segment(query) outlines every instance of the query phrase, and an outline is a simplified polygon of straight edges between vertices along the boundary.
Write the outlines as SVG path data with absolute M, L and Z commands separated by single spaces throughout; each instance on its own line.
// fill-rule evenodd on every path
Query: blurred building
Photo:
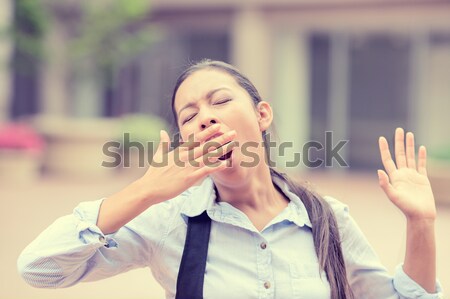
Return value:
M 31 114 L 77 116 L 97 116 L 112 117 L 132 112 L 151 113 L 164 117 L 171 122 L 170 97 L 175 78 L 188 63 L 204 58 L 217 59 L 232 63 L 242 70 L 255 84 L 264 98 L 274 105 L 276 130 L 280 140 L 293 142 L 295 146 L 286 151 L 284 160 L 291 160 L 293 152 L 302 152 L 303 145 L 310 139 L 325 143 L 325 131 L 333 131 L 333 143 L 343 140 L 351 140 L 340 152 L 353 169 L 373 169 L 380 166 L 377 141 L 379 135 L 386 135 L 390 140 L 396 126 L 401 126 L 416 133 L 417 140 L 431 149 L 446 145 L 450 142 L 448 111 L 450 111 L 450 1 L 313 0 L 253 1 L 158 0 L 152 2 L 152 9 L 147 21 L 157 25 L 164 35 L 143 54 L 138 56 L 116 74 L 114 86 L 99 86 L 100 92 L 96 99 L 81 101 L 61 88 L 65 66 L 50 64 L 25 77 L 3 70 L 1 83 L 11 82 L 9 92 L 1 88 L 0 102 L 3 118 L 15 118 Z M 65 43 L 59 27 L 55 26 L 45 38 L 46 43 L 57 48 Z M 15 21 L 11 1 L 1 1 L 2 21 Z M 4 44 L 2 55 L 16 57 L 10 45 Z M 324 158 L 324 151 L 312 151 L 312 158 Z M 64 22 L 67 16 L 60 16 L 57 21 Z

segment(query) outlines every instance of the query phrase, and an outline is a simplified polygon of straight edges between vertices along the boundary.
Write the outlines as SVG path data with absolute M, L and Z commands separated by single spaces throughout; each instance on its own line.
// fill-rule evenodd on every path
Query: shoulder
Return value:
M 341 231 L 346 227 L 349 221 L 350 215 L 350 210 L 348 205 L 331 196 L 327 195 L 322 197 L 329 205 L 334 213 L 340 232 Z
M 349 212 L 349 208 L 348 205 L 342 202 L 334 197 L 327 195 L 323 196 L 323 198 L 324 199 L 325 199 L 335 213 L 343 213 L 345 214 Z
M 151 220 L 155 220 L 167 223 L 170 219 L 179 214 L 183 206 L 191 196 L 194 191 L 198 186 L 193 186 L 186 190 L 180 194 L 172 198 L 151 206 L 141 214 L 140 217 L 149 221 Z M 160 221 L 164 219 L 166 221 Z
M 174 227 L 181 218 L 180 214 L 183 206 L 188 200 L 193 192 L 197 188 L 194 185 L 180 194 L 172 198 L 154 205 L 146 209 L 146 210 L 126 224 L 127 228 L 137 231 L 144 235 L 148 235 L 154 237 L 158 235 L 164 235 Z

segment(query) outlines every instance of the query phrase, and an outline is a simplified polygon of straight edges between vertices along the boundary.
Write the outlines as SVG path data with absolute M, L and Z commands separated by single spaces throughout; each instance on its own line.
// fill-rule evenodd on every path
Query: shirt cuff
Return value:
M 429 293 L 422 287 L 405 273 L 403 269 L 403 263 L 397 266 L 396 269 L 393 283 L 396 290 L 402 297 L 410 299 L 440 299 L 444 298 L 443 293 L 442 287 L 439 281 L 440 280 L 436 280 L 436 293 Z
M 86 244 L 100 244 L 107 248 L 113 247 L 117 248 L 118 244 L 112 237 L 113 234 L 105 235 L 96 224 L 98 218 L 98 214 L 102 203 L 105 198 L 101 198 L 101 199 L 93 201 L 89 201 L 80 203 L 73 211 L 74 216 L 78 219 L 77 227 L 78 237 Z

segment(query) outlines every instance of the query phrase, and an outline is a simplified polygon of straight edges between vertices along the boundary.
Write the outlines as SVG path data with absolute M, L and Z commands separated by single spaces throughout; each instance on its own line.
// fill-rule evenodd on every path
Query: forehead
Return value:
M 174 104 L 176 111 L 186 103 L 193 101 L 196 101 L 205 96 L 211 90 L 224 87 L 228 88 L 234 91 L 240 89 L 239 85 L 236 81 L 233 76 L 223 71 L 212 69 L 203 69 L 195 72 L 187 77 L 179 87 L 176 94 Z

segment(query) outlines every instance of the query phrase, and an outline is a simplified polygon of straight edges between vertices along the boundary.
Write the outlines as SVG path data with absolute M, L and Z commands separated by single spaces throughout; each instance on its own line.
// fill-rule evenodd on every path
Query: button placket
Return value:
M 258 276 L 260 283 L 261 289 L 264 294 L 263 298 L 270 298 L 274 295 L 273 280 L 273 270 L 271 264 L 271 253 L 268 247 L 267 242 L 261 235 L 258 235 L 259 239 L 258 237 L 256 244 L 257 248 L 258 272 Z
M 271 264 L 271 253 L 268 249 L 267 242 L 264 240 L 263 240 L 259 242 L 258 249 L 258 253 L 259 259 L 261 262 L 265 267 L 270 268 Z
M 263 241 L 263 242 L 260 243 L 260 247 L 263 251 L 264 250 L 267 248 L 267 243 Z

